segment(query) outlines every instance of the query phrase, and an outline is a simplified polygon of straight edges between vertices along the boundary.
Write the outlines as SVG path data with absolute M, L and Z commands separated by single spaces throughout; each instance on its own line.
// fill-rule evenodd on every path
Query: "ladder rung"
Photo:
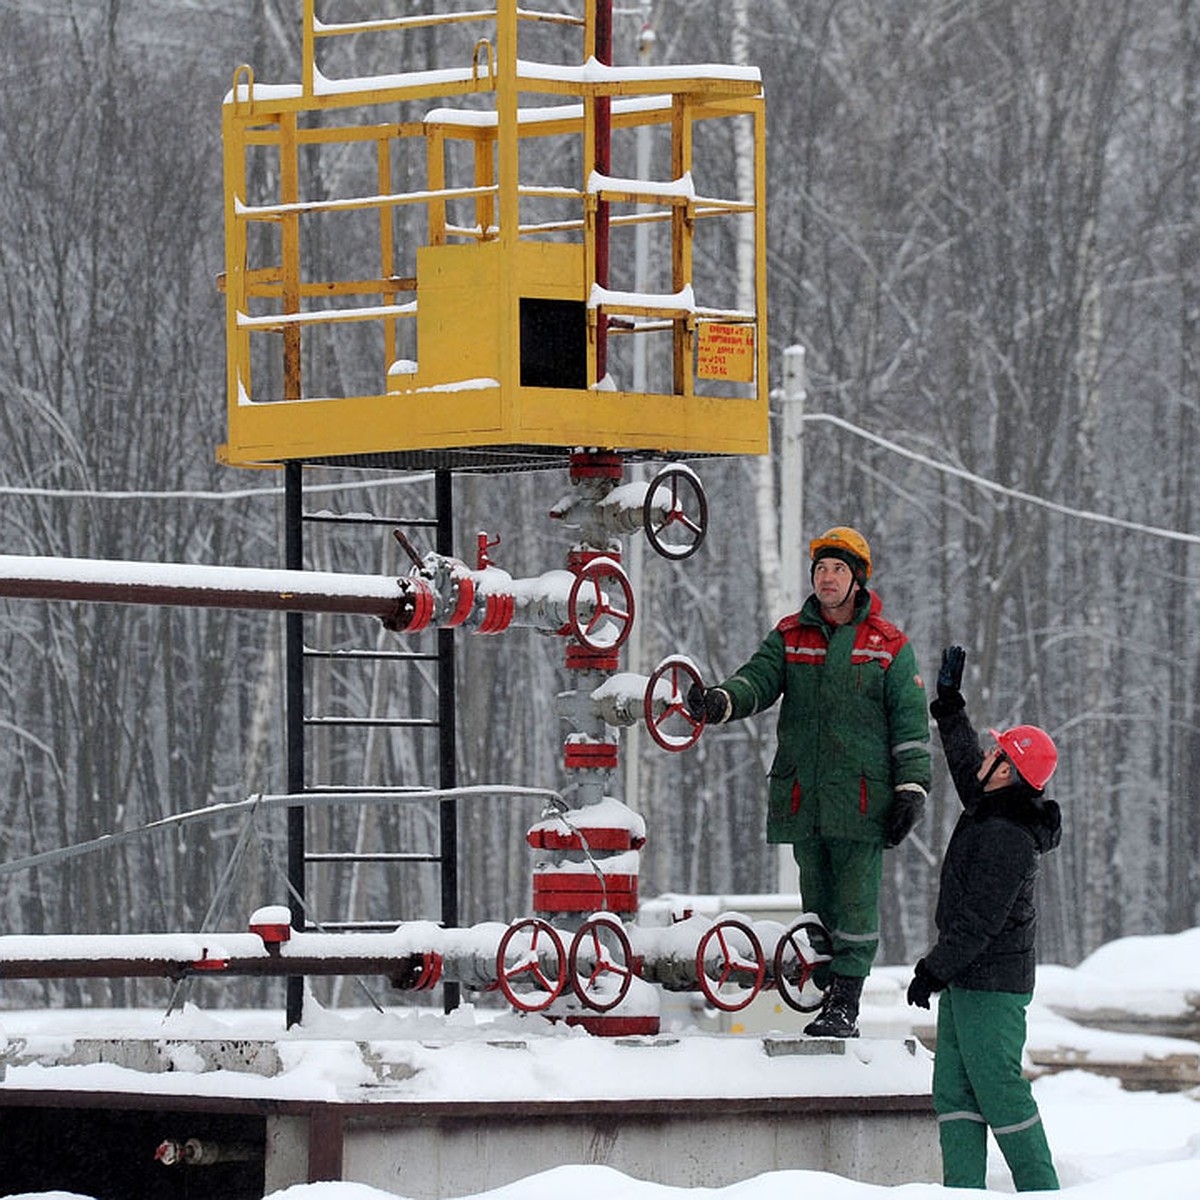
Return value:
M 432 728 L 439 726 L 439 720 L 432 718 L 377 717 L 373 718 L 355 717 L 305 716 L 302 722 L 307 726 L 342 727 L 406 728 Z
M 366 787 L 357 785 L 337 784 L 322 785 L 311 783 L 305 787 L 305 793 L 322 794 L 344 794 L 350 797 L 361 795 L 377 796 L 382 795 L 396 795 L 420 797 L 430 790 L 424 787 L 396 785 L 392 786 L 374 786 Z
M 305 860 L 314 863 L 420 863 L 441 862 L 441 855 L 417 852 L 388 852 L 366 853 L 344 852 L 313 852 L 305 854 Z
M 406 517 L 379 517 L 357 514 L 342 515 L 330 512 L 303 513 L 302 518 L 305 522 L 316 523 L 341 524 L 366 526 L 391 527 L 400 525 L 429 528 L 436 528 L 437 524 L 436 518 Z
M 436 661 L 439 656 L 434 652 L 425 652 L 393 650 L 325 650 L 305 647 L 303 653 L 305 657 L 338 660 L 367 660 L 390 661 Z

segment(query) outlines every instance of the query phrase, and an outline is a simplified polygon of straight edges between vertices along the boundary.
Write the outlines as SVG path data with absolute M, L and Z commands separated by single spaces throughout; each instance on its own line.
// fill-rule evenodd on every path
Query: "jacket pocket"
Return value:
M 768 813 L 769 827 L 782 836 L 785 832 L 789 839 L 795 831 L 798 823 L 804 821 L 811 804 L 804 803 L 804 787 L 795 766 L 785 763 L 778 763 L 773 766 L 768 779 Z

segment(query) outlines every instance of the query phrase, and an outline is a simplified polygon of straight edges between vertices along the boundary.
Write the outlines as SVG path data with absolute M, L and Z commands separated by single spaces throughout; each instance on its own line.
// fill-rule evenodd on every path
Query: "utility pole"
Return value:
M 803 424 L 807 385 L 805 351 L 801 345 L 793 345 L 784 349 L 779 458 L 780 480 L 780 539 L 781 581 L 784 594 L 797 608 L 807 592 L 803 560 Z
M 781 593 L 797 609 L 807 593 L 803 549 L 803 422 L 807 381 L 804 347 L 792 344 L 783 351 L 783 382 L 781 398 L 779 461 L 780 481 L 780 519 L 779 524 Z M 777 863 L 777 888 L 780 893 L 795 893 L 797 886 L 797 868 L 789 845 L 780 845 Z

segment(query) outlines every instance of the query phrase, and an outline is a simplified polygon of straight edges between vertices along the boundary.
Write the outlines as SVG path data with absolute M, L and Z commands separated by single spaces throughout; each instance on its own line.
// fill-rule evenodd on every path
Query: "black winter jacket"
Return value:
M 1024 993 L 1033 991 L 1036 961 L 1035 941 L 1036 927 L 1035 886 L 1042 854 L 1057 846 L 1061 837 L 1061 812 L 1056 802 L 1044 799 L 1023 783 L 985 794 L 976 775 L 984 757 L 979 740 L 963 708 L 936 701 L 930 706 L 937 723 L 951 775 L 964 809 L 956 825 L 944 857 L 936 915 L 938 940 L 924 961 L 929 972 L 941 982 L 968 989 Z

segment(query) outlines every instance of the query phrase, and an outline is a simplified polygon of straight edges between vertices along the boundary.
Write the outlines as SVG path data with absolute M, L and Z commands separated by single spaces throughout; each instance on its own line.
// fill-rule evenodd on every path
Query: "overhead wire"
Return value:
M 977 473 L 912 449 L 838 416 L 828 413 L 804 413 L 800 419 L 805 423 L 824 423 L 849 433 L 882 449 L 944 475 L 956 478 L 990 492 L 1061 515 L 1187 544 L 1200 544 L 1200 535 L 1145 523 L 1068 505 L 999 482 Z M 115 491 L 84 489 L 61 489 L 0 485 L 0 496 L 127 501 L 136 499 L 155 500 L 239 501 L 259 497 L 265 498 L 284 495 L 284 487 L 224 491 L 187 490 L 171 491 Z M 406 486 L 428 482 L 434 477 L 428 473 L 349 483 L 307 485 L 306 493 L 358 490 L 390 486 Z
M 802 415 L 802 421 L 826 423 L 848 432 L 883 449 L 945 475 L 954 477 L 993 493 L 1065 516 L 1188 544 L 1200 544 L 1200 535 L 1147 524 L 1060 503 L 1004 484 L 906 447 L 834 415 L 825 413 L 812 413 Z

